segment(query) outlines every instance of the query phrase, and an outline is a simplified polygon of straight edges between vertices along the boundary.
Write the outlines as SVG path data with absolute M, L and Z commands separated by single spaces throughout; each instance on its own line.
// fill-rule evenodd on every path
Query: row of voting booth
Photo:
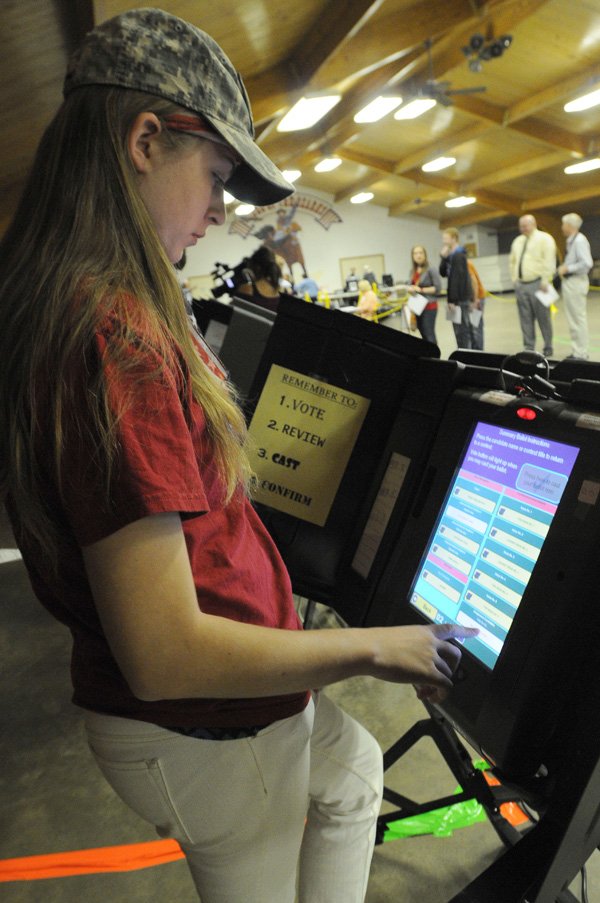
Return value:
M 462 798 L 479 798 L 503 842 L 502 856 L 455 897 L 451 903 L 545 903 L 576 900 L 566 888 L 600 842 L 600 604 L 600 364 L 569 360 L 552 365 L 530 351 L 505 357 L 477 352 L 459 352 L 441 361 L 437 347 L 407 334 L 291 298 L 282 300 L 276 316 L 235 301 L 218 330 L 207 308 L 195 310 L 207 337 L 218 335 L 221 358 L 243 393 L 256 475 L 256 506 L 287 564 L 295 593 L 330 606 L 352 627 L 451 622 L 479 627 L 478 637 L 465 641 L 454 688 L 442 706 L 425 704 L 425 719 L 385 754 L 386 769 L 423 735 L 431 736 L 461 785 Z M 499 812 L 501 800 L 522 800 L 535 817 L 523 831 L 506 824 Z M 386 799 L 399 807 L 394 817 L 431 810 L 449 800 L 418 804 L 386 788 Z M 462 740 L 479 751 L 501 783 L 493 790 L 468 757 Z M 380 840 L 390 817 L 381 815 Z

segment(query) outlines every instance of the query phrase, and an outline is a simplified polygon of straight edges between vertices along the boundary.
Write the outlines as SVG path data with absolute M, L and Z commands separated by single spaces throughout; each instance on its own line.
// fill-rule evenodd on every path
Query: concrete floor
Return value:
M 0 859 L 155 840 L 154 831 L 125 808 L 104 782 L 87 751 L 83 737 L 80 712 L 71 705 L 68 667 L 70 642 L 67 631 L 48 616 L 33 597 L 21 560 L 0 551 L 0 618 L 0 762 Z M 366 903 L 445 903 L 502 852 L 502 845 L 488 822 L 460 830 L 448 838 L 425 837 L 394 841 L 376 847 Z M 197 898 L 183 861 L 137 871 L 0 884 L 0 898 L 7 903 L 105 903 L 193 903 Z M 372 731 L 385 749 L 426 713 L 411 688 L 386 684 L 367 678 L 356 678 L 331 687 L 328 692 Z M 430 741 L 422 741 L 389 772 L 387 785 L 421 802 L 453 791 L 457 784 Z M 489 300 L 486 312 L 486 349 L 510 354 L 521 347 L 514 299 L 506 296 Z M 589 301 L 593 359 L 600 361 L 600 294 L 594 293 Z M 589 901 L 600 901 L 600 858 L 596 852 L 588 862 Z M 560 307 L 555 319 L 556 357 L 566 356 L 570 350 L 565 321 Z M 438 337 L 443 357 L 455 348 L 450 325 L 440 318 Z M 14 548 L 9 528 L 0 517 L 0 550 Z M 579 879 L 571 888 L 580 900 Z

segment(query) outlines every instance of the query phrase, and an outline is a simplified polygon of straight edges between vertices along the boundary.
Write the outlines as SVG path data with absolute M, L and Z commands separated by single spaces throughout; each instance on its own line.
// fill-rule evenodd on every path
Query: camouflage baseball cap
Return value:
M 65 97 L 78 87 L 92 85 L 112 85 L 142 91 L 165 98 L 202 116 L 237 153 L 241 159 L 226 187 L 238 199 L 261 205 L 274 204 L 293 193 L 293 187 L 254 141 L 254 129 L 249 101 L 241 77 L 217 43 L 207 34 L 189 23 L 159 9 L 143 8 L 128 11 L 103 23 L 90 32 L 70 60 L 63 87 Z

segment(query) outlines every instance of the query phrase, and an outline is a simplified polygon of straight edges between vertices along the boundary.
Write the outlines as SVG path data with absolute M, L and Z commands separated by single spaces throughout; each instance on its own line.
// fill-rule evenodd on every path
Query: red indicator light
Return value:
M 536 419 L 537 415 L 536 411 L 531 408 L 525 407 L 520 407 L 516 412 L 518 417 L 524 420 L 531 421 Z

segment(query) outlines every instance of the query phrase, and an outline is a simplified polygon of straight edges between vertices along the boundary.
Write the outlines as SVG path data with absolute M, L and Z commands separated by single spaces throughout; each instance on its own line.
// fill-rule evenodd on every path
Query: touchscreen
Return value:
M 480 628 L 478 637 L 464 641 L 464 647 L 489 668 L 494 667 L 551 525 L 579 451 L 576 447 L 552 440 L 480 422 L 476 426 L 448 493 L 411 590 L 410 603 L 432 622 L 452 622 Z

